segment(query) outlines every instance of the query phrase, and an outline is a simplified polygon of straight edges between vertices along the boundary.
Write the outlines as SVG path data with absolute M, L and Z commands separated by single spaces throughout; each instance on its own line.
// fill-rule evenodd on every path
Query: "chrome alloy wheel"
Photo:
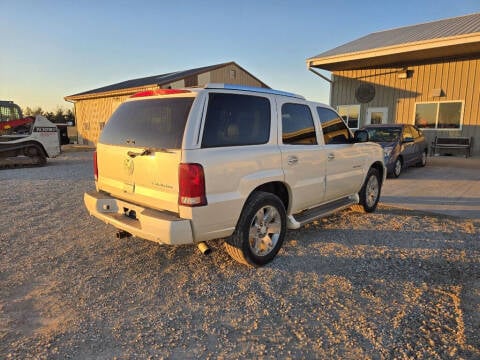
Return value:
M 402 161 L 399 159 L 398 158 L 395 162 L 394 173 L 395 177 L 399 177 L 400 174 L 402 170 Z
M 264 256 L 269 254 L 275 247 L 279 239 L 281 231 L 281 218 L 279 213 L 275 207 L 268 205 L 258 210 L 251 221 L 249 233 L 249 245 L 252 252 L 255 256 Z
M 375 204 L 379 195 L 380 188 L 379 183 L 377 176 L 373 175 L 369 177 L 369 178 L 365 189 L 366 191 L 365 195 L 366 195 L 365 201 L 367 206 L 372 208 Z
M 427 154 L 425 150 L 422 154 L 421 161 L 421 166 L 425 166 L 427 161 Z

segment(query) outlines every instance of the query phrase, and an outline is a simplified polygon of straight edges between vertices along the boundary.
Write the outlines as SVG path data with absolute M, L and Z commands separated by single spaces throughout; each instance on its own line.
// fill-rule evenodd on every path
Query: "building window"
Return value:
M 230 71 L 230 79 L 232 80 L 236 79 L 236 70 L 232 69 Z
M 463 118 L 463 101 L 446 101 L 442 102 L 415 103 L 415 125 L 420 128 L 425 129 L 461 129 Z
M 184 79 L 184 86 L 187 87 L 193 87 L 198 86 L 198 76 L 196 75 L 191 75 L 193 76 L 189 76 Z
M 337 110 L 340 115 L 344 121 L 350 129 L 358 129 L 359 127 L 359 123 L 360 105 L 341 105 L 337 107 Z

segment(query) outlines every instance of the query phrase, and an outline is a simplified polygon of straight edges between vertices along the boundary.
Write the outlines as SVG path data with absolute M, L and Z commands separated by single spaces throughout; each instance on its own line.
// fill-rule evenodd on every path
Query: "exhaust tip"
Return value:
M 121 230 L 116 232 L 116 237 L 117 239 L 121 239 L 125 238 L 130 237 L 133 235 L 125 231 Z
M 211 250 L 209 246 L 204 242 L 200 242 L 197 246 L 201 253 L 205 255 L 209 255 L 211 252 Z

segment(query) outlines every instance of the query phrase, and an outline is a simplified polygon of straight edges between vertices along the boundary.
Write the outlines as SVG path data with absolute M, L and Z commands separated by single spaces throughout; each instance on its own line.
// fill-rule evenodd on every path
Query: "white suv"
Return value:
M 85 194 L 84 201 L 90 214 L 118 228 L 117 237 L 133 235 L 163 244 L 196 244 L 208 250 L 205 241 L 224 238 L 226 251 L 236 260 L 251 266 L 261 266 L 273 259 L 282 245 L 287 228 L 296 229 L 308 222 L 358 203 L 368 212 L 375 211 L 386 174 L 381 146 L 368 141 L 368 134 L 361 130 L 353 136 L 339 115 L 330 106 L 305 100 L 302 96 L 270 89 L 224 84 L 210 84 L 203 88 L 154 90 L 136 94 L 117 109 L 106 124 L 100 137 L 94 159 L 96 190 Z

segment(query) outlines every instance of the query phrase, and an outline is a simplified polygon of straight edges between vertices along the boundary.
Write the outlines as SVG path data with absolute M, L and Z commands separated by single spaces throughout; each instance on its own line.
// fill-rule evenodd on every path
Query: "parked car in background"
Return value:
M 403 169 L 409 166 L 415 165 L 424 167 L 426 165 L 428 148 L 427 142 L 421 130 L 412 125 L 400 124 L 381 124 L 377 125 L 368 125 L 362 129 L 367 131 L 369 135 L 369 140 L 380 144 L 384 151 L 384 162 L 388 172 L 395 177 L 399 177 Z

